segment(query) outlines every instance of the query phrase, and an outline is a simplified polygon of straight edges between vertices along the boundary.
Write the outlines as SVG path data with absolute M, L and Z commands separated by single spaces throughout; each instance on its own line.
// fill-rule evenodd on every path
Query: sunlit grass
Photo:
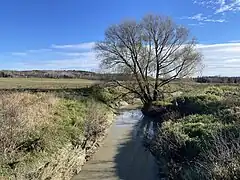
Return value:
M 17 89 L 15 88 L 22 89 L 47 89 L 51 89 L 70 88 L 79 88 L 89 86 L 99 82 L 99 81 L 90 80 L 84 79 L 61 79 L 41 78 L 0 78 L 0 89 Z

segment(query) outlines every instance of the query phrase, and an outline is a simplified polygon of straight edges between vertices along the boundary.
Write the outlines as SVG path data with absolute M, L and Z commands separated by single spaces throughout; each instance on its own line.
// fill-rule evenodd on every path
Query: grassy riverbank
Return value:
M 5 92 L 0 95 L 0 119 L 1 123 L 0 132 L 0 178 L 21 179 L 68 179 L 74 174 L 78 172 L 85 161 L 85 159 L 91 149 L 104 134 L 110 123 L 112 112 L 104 103 L 90 97 L 82 97 L 74 98 L 57 96 L 56 94 L 44 93 L 14 92 L 15 93 Z
M 191 86 L 186 93 L 185 90 L 179 97 L 168 97 L 170 101 L 173 100 L 172 103 L 160 104 L 168 110 L 158 117 L 160 121 L 164 121 L 158 129 L 155 136 L 148 145 L 149 148 L 156 158 L 159 166 L 160 176 L 168 179 L 179 180 L 223 179 L 229 180 L 240 179 L 240 97 L 240 86 L 201 86 Z

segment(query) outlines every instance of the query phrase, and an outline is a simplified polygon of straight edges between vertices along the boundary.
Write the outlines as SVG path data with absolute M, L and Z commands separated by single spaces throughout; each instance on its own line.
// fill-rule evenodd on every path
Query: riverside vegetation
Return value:
M 132 104 L 135 97 L 124 92 L 123 88 L 115 87 L 111 86 L 99 85 L 78 89 L 52 89 L 47 92 L 37 92 L 29 90 L 21 92 L 12 89 L 1 91 L 0 100 L 0 119 L 1 123 L 0 132 L 0 179 L 69 179 L 81 170 L 82 165 L 86 162 L 99 145 L 111 123 L 114 108 L 119 107 L 118 98 Z M 240 86 L 209 85 L 183 82 L 185 83 L 172 83 L 161 89 L 165 94 L 162 101 L 156 101 L 152 104 L 160 110 L 156 113 L 154 119 L 157 125 L 153 139 L 146 139 L 145 144 L 155 157 L 157 161 L 161 178 L 190 180 L 201 179 L 240 179 L 240 125 L 239 121 L 240 115 Z
M 146 146 L 156 158 L 158 165 L 161 178 L 176 180 L 211 180 L 209 179 L 217 180 L 221 179 L 228 180 L 240 179 L 240 86 L 226 86 L 220 85 L 210 86 L 193 84 L 191 85 L 183 85 L 177 87 L 184 92 L 180 96 L 174 97 L 170 95 L 165 98 L 165 101 L 155 102 L 155 105 L 160 107 L 161 113 L 155 117 L 158 123 L 154 136 L 151 140 L 147 140 Z M 176 84 L 169 89 L 173 89 L 177 86 Z
M 237 86 L 201 86 L 193 84 L 187 84 L 179 81 L 186 80 L 202 70 L 203 56 L 197 47 L 197 43 L 195 37 L 193 37 L 188 28 L 173 21 L 171 17 L 160 15 L 148 15 L 139 20 L 125 21 L 121 23 L 113 25 L 106 29 L 105 33 L 104 40 L 97 43 L 95 48 L 100 59 L 102 67 L 114 73 L 119 73 L 128 74 L 131 78 L 128 82 L 116 81 L 117 84 L 140 98 L 143 105 L 142 111 L 144 115 L 150 116 L 154 117 L 155 131 L 152 136 L 147 135 L 153 139 L 146 138 L 146 145 L 156 158 L 158 162 L 160 174 L 160 178 L 175 180 L 187 180 L 224 179 L 228 180 L 240 179 L 240 125 L 239 121 L 240 107 L 240 88 Z M 203 78 L 199 77 L 199 82 L 205 82 L 238 83 L 238 78 Z M 179 84 L 175 84 L 178 79 Z M 182 92 L 178 91 L 182 88 Z
M 80 171 L 82 166 L 95 150 L 106 133 L 106 131 L 110 124 L 113 116 L 113 109 L 108 106 L 117 107 L 119 104 L 113 103 L 113 99 L 118 95 L 112 87 L 110 92 L 107 88 L 99 88 L 99 86 L 94 86 L 90 88 L 84 88 L 78 91 L 74 90 L 66 92 L 63 90 L 60 92 L 48 92 L 50 93 L 32 92 L 2 91 L 0 97 L 0 120 L 1 124 L 0 129 L 0 179 L 15 179 L 19 180 L 24 179 L 70 179 L 72 176 Z
M 160 177 L 167 179 L 230 179 L 240 179 L 240 148 L 239 135 L 240 131 L 239 115 L 240 99 L 239 86 L 204 86 L 182 83 L 181 80 L 186 80 L 202 70 L 202 64 L 203 56 L 197 47 L 196 39 L 190 32 L 188 28 L 174 22 L 171 17 L 160 15 L 146 15 L 140 20 L 125 21 L 108 27 L 105 32 L 104 39 L 95 44 L 95 50 L 101 66 L 108 75 L 100 76 L 99 74 L 80 71 L 2 71 L 0 77 L 37 77 L 60 78 L 85 78 L 97 80 L 113 81 L 111 87 L 94 87 L 64 91 L 60 87 L 54 94 L 9 92 L 7 87 L 0 98 L 0 118 L 2 127 L 0 141 L 1 151 L 0 159 L 1 173 L 2 177 L 12 177 L 16 179 L 66 179 L 79 170 L 80 157 L 85 158 L 108 127 L 107 115 L 112 107 L 117 107 L 116 99 L 129 97 L 129 93 L 138 98 L 142 104 L 143 115 L 154 116 L 155 131 L 152 139 L 146 141 L 146 145 L 159 162 Z M 224 79 L 220 82 L 237 83 L 239 79 Z M 202 78 L 200 82 L 207 82 L 210 80 Z M 172 89 L 176 89 L 174 94 Z

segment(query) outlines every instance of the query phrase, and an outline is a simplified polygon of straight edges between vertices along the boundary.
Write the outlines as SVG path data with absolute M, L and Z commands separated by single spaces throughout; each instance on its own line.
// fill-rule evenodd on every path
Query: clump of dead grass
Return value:
M 13 93 L 5 93 L 0 95 L 0 179 L 5 176 L 9 179 L 55 179 L 70 179 L 73 174 L 80 171 L 81 166 L 93 151 L 98 142 L 104 135 L 106 130 L 110 124 L 108 116 L 111 114 L 108 107 L 104 104 L 93 99 L 85 98 L 72 100 L 72 99 L 58 98 L 52 94 L 44 93 L 36 93 L 17 92 Z
M 15 165 L 24 157 L 22 151 L 18 151 L 24 149 L 30 151 L 31 148 L 36 148 L 33 146 L 38 146 L 39 143 L 39 139 L 32 136 L 34 134 L 42 127 L 50 126 L 51 122 L 50 121 L 54 107 L 57 103 L 58 99 L 52 95 L 48 94 L 41 93 L 33 94 L 24 92 L 24 93 L 16 92 L 18 93 L 2 93 L 0 96 L 0 153 L 0 165 L 10 166 L 7 168 L 13 169 Z M 0 174 L 4 174 L 5 172 L 0 172 Z M 0 168 L 4 171 L 4 168 Z

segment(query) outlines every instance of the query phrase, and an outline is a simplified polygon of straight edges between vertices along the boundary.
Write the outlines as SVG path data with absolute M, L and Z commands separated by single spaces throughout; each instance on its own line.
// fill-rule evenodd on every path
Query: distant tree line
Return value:
M 201 77 L 198 77 L 194 79 L 196 82 L 201 83 L 227 83 L 225 84 L 230 83 L 240 83 L 240 77 L 229 77 L 213 76 L 205 76 Z
M 117 73 L 119 74 L 101 73 L 97 73 L 88 71 L 72 70 L 41 70 L 21 71 L 17 71 L 4 70 L 0 71 L 0 77 L 3 78 L 52 78 L 56 79 L 63 78 L 80 79 L 97 80 L 125 80 L 129 79 L 129 76 L 123 74 Z
M 120 80 L 124 81 L 125 80 L 130 80 L 128 79 L 132 76 L 128 75 L 119 73 L 99 73 L 87 71 L 75 70 L 39 70 L 23 71 L 19 71 L 4 70 L 0 71 L 0 78 L 52 78 L 56 79 L 63 78 L 80 79 L 97 80 L 104 80 L 108 81 L 115 80 Z M 240 77 L 231 77 L 211 76 L 203 76 L 201 77 L 193 78 L 193 80 L 199 83 L 240 83 Z M 189 79 L 185 78 L 188 82 L 191 78 Z M 149 79 L 154 80 L 154 77 Z M 179 79 L 174 80 L 177 81 L 181 79 Z

